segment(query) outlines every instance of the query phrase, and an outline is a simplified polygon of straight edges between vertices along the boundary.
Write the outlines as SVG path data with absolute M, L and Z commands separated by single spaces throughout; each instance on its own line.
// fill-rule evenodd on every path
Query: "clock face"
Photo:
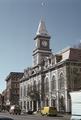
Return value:
M 42 46 L 46 47 L 48 45 L 47 42 L 48 41 L 42 41 Z

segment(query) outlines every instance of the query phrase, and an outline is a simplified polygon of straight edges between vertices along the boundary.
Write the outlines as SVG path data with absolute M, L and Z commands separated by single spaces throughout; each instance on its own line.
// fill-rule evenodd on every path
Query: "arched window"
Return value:
M 32 83 L 30 83 L 30 93 L 32 90 Z
M 55 76 L 53 76 L 51 82 L 51 91 L 55 90 L 56 88 L 56 83 Z
M 24 86 L 24 96 L 26 96 L 26 86 Z
M 20 87 L 20 98 L 22 98 L 22 87 Z
M 64 97 L 62 95 L 59 99 L 59 108 L 60 112 L 65 112 L 65 104 Z
M 59 88 L 62 89 L 64 88 L 64 76 L 62 72 L 60 75 L 59 81 L 60 85 L 59 83 Z
M 29 95 L 32 89 L 32 85 L 28 84 L 27 89 L 27 95 Z
M 48 93 L 49 91 L 49 79 L 47 78 L 46 77 L 44 85 L 45 91 L 45 93 Z
M 37 90 L 36 81 L 34 81 L 33 86 L 33 90 L 36 91 Z
M 38 91 L 40 91 L 40 84 L 41 84 L 39 80 L 38 82 Z

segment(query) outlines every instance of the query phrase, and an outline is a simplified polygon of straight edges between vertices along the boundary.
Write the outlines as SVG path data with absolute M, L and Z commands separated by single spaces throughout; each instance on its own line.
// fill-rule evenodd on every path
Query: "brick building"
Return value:
M 19 80 L 22 78 L 23 74 L 24 73 L 18 72 L 10 72 L 10 74 L 6 77 L 5 81 L 6 79 L 6 102 L 5 100 L 6 104 L 5 102 L 6 106 L 9 106 L 13 104 L 19 104 Z

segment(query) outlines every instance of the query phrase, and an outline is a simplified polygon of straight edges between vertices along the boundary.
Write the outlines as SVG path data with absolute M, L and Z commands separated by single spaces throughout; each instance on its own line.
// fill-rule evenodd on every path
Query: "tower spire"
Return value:
M 45 22 L 44 21 L 42 17 L 39 23 L 36 35 L 45 36 L 47 37 L 50 36 L 46 28 Z
M 41 60 L 42 60 L 46 57 L 50 56 L 51 52 L 52 54 L 50 47 L 50 38 L 51 38 L 48 32 L 47 31 L 45 24 L 46 23 L 42 20 L 44 19 L 41 19 L 39 24 L 38 27 L 36 35 L 35 39 L 34 37 L 35 43 L 35 48 L 33 52 L 33 64 L 34 66 L 40 64 Z

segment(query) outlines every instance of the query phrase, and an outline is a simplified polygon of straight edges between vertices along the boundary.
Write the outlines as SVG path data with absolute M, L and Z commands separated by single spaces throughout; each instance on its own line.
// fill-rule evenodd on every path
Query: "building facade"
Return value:
M 2 94 L 0 94 L 0 112 L 2 109 Z
M 23 74 L 24 73 L 18 72 L 10 72 L 10 74 L 6 77 L 5 81 L 6 79 L 6 96 L 4 96 L 5 100 L 5 106 L 9 108 L 11 106 L 9 105 L 17 104 L 18 106 L 19 102 L 19 80 L 22 78 Z
M 41 20 L 39 24 L 37 32 L 35 38 L 34 37 L 35 43 L 36 45 L 34 50 L 33 51 L 33 66 L 24 70 L 24 74 L 20 81 L 20 94 L 19 102 L 22 109 L 22 111 L 26 111 L 26 112 L 30 109 L 37 111 L 44 106 L 55 106 L 59 112 L 71 112 L 71 99 L 69 93 L 71 91 L 80 90 L 81 88 L 81 49 L 69 48 L 67 48 L 59 52 L 60 53 L 53 54 L 51 49 L 50 48 L 50 36 L 46 29 L 46 27 L 44 21 Z

